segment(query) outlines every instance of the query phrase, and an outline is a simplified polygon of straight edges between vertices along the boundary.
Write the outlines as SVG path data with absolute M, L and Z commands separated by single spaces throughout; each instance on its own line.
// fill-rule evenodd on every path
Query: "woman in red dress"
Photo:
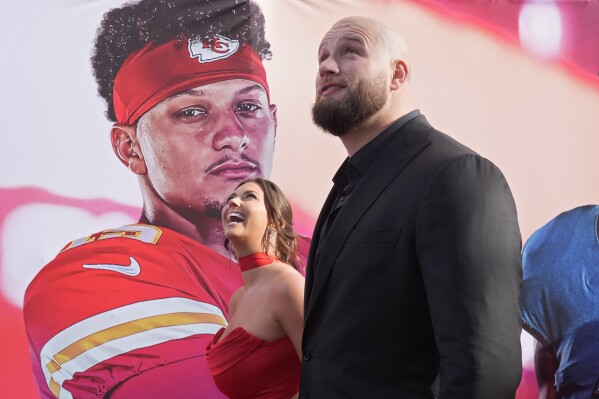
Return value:
M 293 230 L 291 206 L 279 188 L 272 182 L 258 178 L 242 182 L 230 196 L 222 212 L 222 218 L 227 242 L 237 257 L 242 273 L 243 287 L 234 293 L 230 302 L 228 326 L 217 333 L 208 347 L 207 357 L 208 365 L 220 390 L 231 398 L 243 398 L 280 399 L 297 398 L 301 365 L 301 340 L 303 325 L 303 304 L 304 278 L 293 265 L 297 265 L 296 246 L 296 236 Z

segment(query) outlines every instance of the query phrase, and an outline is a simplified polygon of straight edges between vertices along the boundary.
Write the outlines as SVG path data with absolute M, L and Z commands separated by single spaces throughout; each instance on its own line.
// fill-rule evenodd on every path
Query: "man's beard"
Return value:
M 352 129 L 358 127 L 381 109 L 387 103 L 386 90 L 386 80 L 383 73 L 371 79 L 359 81 L 357 85 L 353 88 L 348 86 L 346 95 L 338 100 L 317 98 L 312 108 L 312 114 L 313 122 L 325 131 L 335 136 L 342 136 Z
M 210 200 L 206 200 L 204 203 L 205 206 L 204 211 L 204 216 L 215 219 L 221 220 L 221 212 L 225 205 L 225 201 Z
M 191 205 L 185 206 L 176 206 L 175 208 L 177 213 L 190 222 L 196 224 L 205 224 L 210 219 L 221 222 L 221 212 L 225 205 L 225 200 L 220 201 L 208 198 L 202 200 L 202 204 L 203 208 L 200 211 L 196 206 L 192 207 Z

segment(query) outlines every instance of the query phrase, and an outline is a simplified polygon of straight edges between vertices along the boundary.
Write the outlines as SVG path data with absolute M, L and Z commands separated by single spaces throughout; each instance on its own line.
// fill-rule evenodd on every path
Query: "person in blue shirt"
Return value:
M 523 328 L 536 338 L 535 365 L 541 399 L 582 399 L 599 398 L 599 251 L 598 224 L 599 206 L 588 205 L 579 207 L 561 214 L 535 232 L 526 243 L 523 250 L 523 283 L 521 295 L 521 316 Z

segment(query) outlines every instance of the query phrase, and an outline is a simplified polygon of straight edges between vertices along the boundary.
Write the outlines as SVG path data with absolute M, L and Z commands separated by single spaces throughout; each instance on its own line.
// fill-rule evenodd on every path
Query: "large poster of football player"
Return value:
M 263 60 L 271 58 L 270 46 L 264 34 L 264 15 L 253 1 L 170 1 L 142 0 L 106 12 L 96 36 L 91 61 L 100 96 L 106 101 L 106 117 L 114 123 L 109 136 L 115 156 L 137 179 L 144 203 L 138 223 L 110 227 L 68 243 L 35 277 L 25 293 L 23 310 L 35 377 L 42 398 L 68 398 L 101 397 L 121 398 L 142 397 L 222 398 L 206 366 L 205 348 L 214 333 L 227 324 L 229 299 L 242 284 L 239 268 L 231 266 L 231 253 L 225 248 L 220 212 L 228 195 L 244 179 L 270 176 L 277 122 L 277 108 L 272 102 Z
M 95 40 L 91 61 L 100 96 L 106 101 L 106 116 L 113 124 L 109 136 L 115 156 L 136 177 L 144 203 L 138 223 L 110 227 L 68 243 L 33 280 L 26 291 L 23 310 L 35 377 L 42 398 L 68 398 L 101 397 L 123 398 L 142 397 L 222 398 L 206 366 L 206 347 L 213 334 L 227 324 L 229 300 L 242 283 L 239 267 L 231 267 L 231 253 L 225 248 L 220 214 L 228 195 L 246 178 L 270 177 L 277 121 L 277 107 L 272 103 L 263 60 L 271 58 L 270 45 L 265 37 L 263 13 L 253 1 L 169 1 L 143 0 L 114 9 L 104 15 Z

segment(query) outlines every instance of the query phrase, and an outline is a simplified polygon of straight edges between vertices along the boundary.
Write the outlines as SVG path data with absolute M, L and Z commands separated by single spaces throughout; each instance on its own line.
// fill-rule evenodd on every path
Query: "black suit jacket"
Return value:
M 321 248 L 317 248 L 323 223 L 335 199 L 335 189 L 329 194 L 316 225 L 308 262 L 305 297 L 305 321 L 300 398 L 383 398 L 502 399 L 513 398 L 521 376 L 520 330 L 518 303 L 521 280 L 521 240 L 513 196 L 500 170 L 489 161 L 430 126 L 423 116 L 417 116 L 391 135 L 379 157 L 362 178 L 334 221 Z

